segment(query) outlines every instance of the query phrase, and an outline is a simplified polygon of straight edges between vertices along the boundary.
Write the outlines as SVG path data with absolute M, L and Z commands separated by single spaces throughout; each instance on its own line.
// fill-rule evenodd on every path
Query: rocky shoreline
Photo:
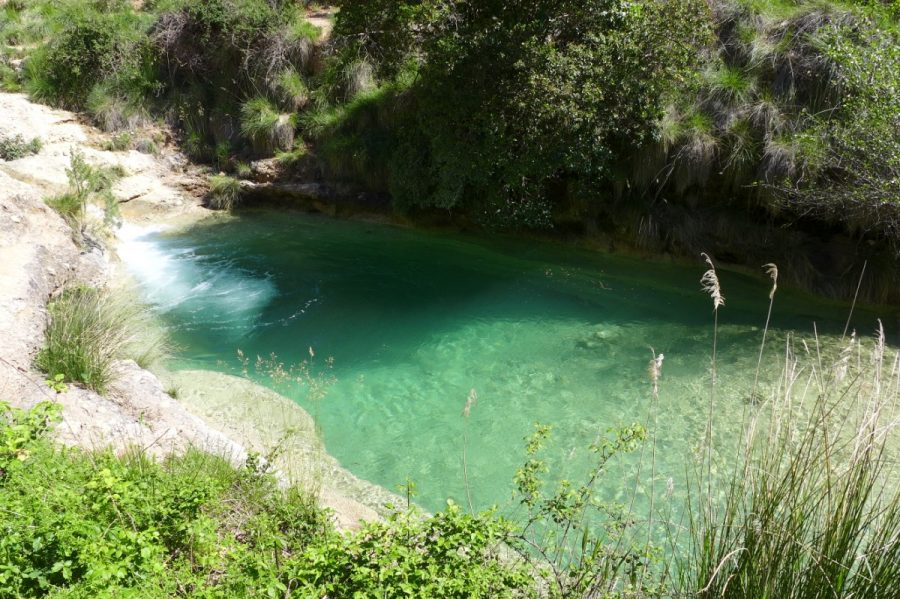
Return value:
M 42 199 L 65 191 L 70 153 L 76 148 L 94 165 L 120 168 L 124 175 L 112 188 L 124 221 L 138 225 L 187 226 L 214 215 L 199 204 L 206 181 L 173 146 L 155 156 L 134 151 L 117 152 L 100 149 L 105 135 L 80 121 L 77 115 L 32 103 L 22 94 L 0 93 L 0 137 L 40 138 L 43 147 L 37 155 L 0 163 L 0 340 L 0 399 L 20 408 L 48 400 L 62 405 L 62 420 L 56 431 L 60 443 L 91 449 L 110 446 L 119 452 L 133 446 L 151 455 L 161 456 L 193 446 L 224 456 L 236 463 L 245 463 L 249 451 L 265 455 L 278 443 L 282 451 L 273 461 L 280 478 L 318 493 L 321 505 L 332 509 L 338 526 L 347 530 L 375 517 L 395 497 L 383 489 L 354 477 L 323 449 L 311 417 L 292 402 L 245 379 L 204 371 L 152 373 L 127 360 L 117 363 L 118 377 L 106 397 L 70 384 L 63 394 L 52 391 L 31 364 L 43 341 L 47 302 L 60 288 L 79 283 L 125 290 L 131 284 L 126 270 L 116 255 L 113 237 L 81 247 L 74 242 L 71 228 Z M 178 400 L 164 391 L 169 385 L 178 389 Z

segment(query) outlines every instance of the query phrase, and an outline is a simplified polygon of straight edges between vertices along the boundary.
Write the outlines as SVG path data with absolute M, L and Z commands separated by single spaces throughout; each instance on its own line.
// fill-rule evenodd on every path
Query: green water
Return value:
M 587 464 L 583 450 L 609 427 L 647 420 L 652 389 L 646 371 L 652 348 L 665 354 L 657 417 L 657 468 L 659 480 L 681 485 L 702 441 L 707 420 L 713 313 L 710 300 L 699 291 L 704 264 L 689 267 L 645 262 L 530 241 L 453 236 L 294 214 L 261 213 L 202 227 L 175 236 L 130 230 L 122 254 L 142 285 L 146 297 L 168 324 L 179 347 L 178 366 L 241 372 L 237 349 L 249 356 L 276 354 L 280 363 L 293 364 L 308 360 L 313 347 L 312 372 L 336 378 L 323 400 L 311 402 L 303 385 L 279 386 L 251 366 L 248 374 L 288 395 L 318 418 L 328 450 L 356 475 L 391 489 L 410 479 L 418 485 L 418 501 L 428 509 L 439 509 L 448 497 L 466 502 L 462 452 L 467 442 L 469 488 L 476 508 L 509 502 L 514 472 L 523 460 L 523 439 L 537 422 L 553 424 L 557 443 L 550 454 L 560 476 L 576 476 Z M 723 453 L 739 435 L 741 415 L 752 386 L 770 287 L 767 281 L 720 270 L 726 305 L 720 312 L 714 447 Z M 776 364 L 789 329 L 810 337 L 814 322 L 820 336 L 840 335 L 849 309 L 780 290 L 774 310 L 767 363 Z M 636 457 L 603 482 L 603 492 L 611 498 L 627 498 Z M 876 315 L 857 310 L 853 324 L 866 333 L 874 329 Z M 478 398 L 467 422 L 461 414 L 469 391 L 474 388 Z M 779 374 L 775 369 L 763 375 L 763 381 Z

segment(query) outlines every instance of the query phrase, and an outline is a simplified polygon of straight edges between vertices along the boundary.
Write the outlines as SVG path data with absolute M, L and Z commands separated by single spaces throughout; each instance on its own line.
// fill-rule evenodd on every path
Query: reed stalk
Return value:
M 778 269 L 775 264 L 770 263 L 763 266 L 767 274 L 772 280 L 772 287 L 769 294 L 769 305 L 761 343 L 755 375 L 753 389 L 750 396 L 751 403 L 758 403 L 758 398 L 757 396 L 759 377 L 766 339 L 771 319 L 774 301 L 774 297 L 777 290 Z
M 711 495 L 712 474 L 712 444 L 714 413 L 714 404 L 716 380 L 717 376 L 716 369 L 718 321 L 718 309 L 725 305 L 725 300 L 713 261 L 705 252 L 701 255 L 710 268 L 703 274 L 701 280 L 702 290 L 709 295 L 713 303 L 714 317 L 712 354 L 711 363 L 711 374 L 708 417 L 705 440 L 706 448 L 707 474 L 707 494 Z

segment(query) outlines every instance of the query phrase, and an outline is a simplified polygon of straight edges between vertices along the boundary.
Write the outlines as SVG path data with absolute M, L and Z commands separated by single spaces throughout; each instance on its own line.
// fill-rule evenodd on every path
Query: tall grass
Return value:
M 783 371 L 770 399 L 748 420 L 746 436 L 726 484 L 724 500 L 717 501 L 698 483 L 689 509 L 691 550 L 680 562 L 683 591 L 699 598 L 744 598 L 891 597 L 900 587 L 900 495 L 896 475 L 895 447 L 888 444 L 891 436 L 896 437 L 900 355 L 889 355 L 880 324 L 872 347 L 864 350 L 854 336 L 841 352 L 830 347 L 802 345 L 802 352 L 788 344 Z
M 142 366 L 147 366 L 155 360 L 163 350 L 162 338 L 145 335 L 146 323 L 138 305 L 104 290 L 80 286 L 65 290 L 48 304 L 48 318 L 44 347 L 36 356 L 36 367 L 51 375 L 63 374 L 67 380 L 82 383 L 85 387 L 105 394 L 114 378 L 114 361 L 121 359 L 132 359 Z

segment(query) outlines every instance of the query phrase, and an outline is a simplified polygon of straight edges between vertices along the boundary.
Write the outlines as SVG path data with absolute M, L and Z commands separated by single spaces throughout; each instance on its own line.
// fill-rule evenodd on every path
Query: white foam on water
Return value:
M 159 235 L 167 227 L 124 224 L 118 231 L 118 253 L 130 272 L 138 282 L 145 300 L 160 312 L 183 311 L 192 315 L 191 320 L 208 324 L 220 329 L 234 328 L 237 333 L 253 328 L 256 319 L 278 292 L 271 278 L 257 276 L 235 266 L 228 260 L 213 260 L 196 255 L 192 248 L 178 249 L 166 247 Z

